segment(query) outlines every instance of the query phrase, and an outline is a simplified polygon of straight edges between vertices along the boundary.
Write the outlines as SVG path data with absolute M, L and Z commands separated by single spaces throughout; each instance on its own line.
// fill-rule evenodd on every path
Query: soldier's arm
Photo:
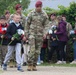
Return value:
M 29 35 L 29 31 L 31 23 L 32 16 L 30 12 L 30 15 L 29 13 L 26 19 L 25 30 L 25 35 L 28 36 Z
M 49 21 L 48 16 L 45 16 L 44 27 L 44 29 L 43 34 L 46 35 L 48 33 L 49 27 L 50 22 Z

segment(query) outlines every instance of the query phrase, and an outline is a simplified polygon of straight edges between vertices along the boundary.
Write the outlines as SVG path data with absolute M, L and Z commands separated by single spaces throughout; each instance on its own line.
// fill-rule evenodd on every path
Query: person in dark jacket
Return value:
M 58 38 L 56 34 L 53 32 L 57 30 L 57 26 L 53 25 L 51 28 L 52 33 L 50 35 L 50 42 L 51 40 L 50 44 L 49 57 L 48 58 L 50 64 L 52 57 L 52 56 L 55 51 L 57 52 L 58 48 Z M 58 59 L 58 54 L 57 57 Z
M 43 44 L 41 48 L 40 59 L 41 59 L 41 63 L 43 63 L 45 58 L 46 51 L 47 45 L 47 39 L 43 39 Z
M 23 28 L 21 24 L 18 22 L 20 22 L 20 18 L 21 18 L 19 14 L 14 14 L 13 19 L 13 21 L 9 26 L 7 30 L 7 36 L 10 41 L 9 45 L 8 46 L 8 51 L 6 55 L 5 59 L 3 63 L 4 63 L 2 67 L 4 69 L 2 70 L 7 70 L 7 63 L 11 56 L 14 50 L 16 51 L 16 55 L 17 69 L 18 71 L 23 72 L 23 69 L 21 67 L 21 62 L 22 64 L 21 57 L 21 40 L 22 40 L 20 35 L 19 38 L 16 38 L 16 36 L 13 36 L 19 32 L 17 32 L 19 28 L 20 29 L 23 30 Z
M 59 45 L 58 49 L 59 55 L 60 56 L 58 60 L 60 60 L 56 63 L 59 64 L 63 64 L 61 63 L 65 64 L 66 62 L 66 53 L 64 49 L 66 44 L 68 40 L 68 37 L 66 27 L 66 22 L 64 21 L 63 20 L 61 16 L 59 18 L 58 16 L 58 20 L 59 24 L 58 22 L 58 28 L 56 33 L 58 37 L 59 41 Z
M 1 16 L 0 19 L 0 54 L 1 66 L 2 66 L 3 61 L 7 51 L 7 47 L 8 41 L 6 35 L 6 33 L 8 25 L 6 22 L 6 20 L 5 16 Z

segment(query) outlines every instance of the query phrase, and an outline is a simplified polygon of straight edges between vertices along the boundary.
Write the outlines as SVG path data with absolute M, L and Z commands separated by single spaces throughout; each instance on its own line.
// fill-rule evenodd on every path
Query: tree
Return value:
M 0 0 L 0 15 L 2 15 L 3 14 L 5 10 L 10 10 L 11 14 L 12 13 L 14 12 L 14 8 L 17 3 L 18 5 L 18 3 L 22 5 L 24 11 L 27 7 L 28 9 L 28 6 L 30 2 L 30 0 Z
M 68 16 L 67 14 L 68 18 L 67 17 L 68 21 L 73 25 L 74 28 L 75 23 L 76 11 L 76 3 L 75 2 L 71 2 L 73 3 L 70 3 L 70 6 L 68 12 Z
M 52 13 L 57 13 L 57 10 L 47 7 L 45 8 L 44 9 L 44 10 L 48 15 Z

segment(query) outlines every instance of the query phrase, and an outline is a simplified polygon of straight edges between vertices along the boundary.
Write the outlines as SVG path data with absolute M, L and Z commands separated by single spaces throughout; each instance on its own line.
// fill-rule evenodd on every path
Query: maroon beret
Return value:
M 16 11 L 17 10 L 22 7 L 20 4 L 17 4 L 15 7 Z
M 37 1 L 35 5 L 35 7 L 37 7 L 42 6 L 42 2 L 41 1 Z

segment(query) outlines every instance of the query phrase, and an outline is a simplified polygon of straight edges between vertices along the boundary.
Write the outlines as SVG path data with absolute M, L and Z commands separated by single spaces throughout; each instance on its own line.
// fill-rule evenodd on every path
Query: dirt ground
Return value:
M 2 71 L 0 74 L 1 75 L 76 75 L 76 67 L 64 67 L 50 66 L 39 66 L 37 67 L 38 71 L 33 71 L 29 72 L 27 71 L 27 67 L 25 66 L 24 68 L 23 66 L 24 72 L 20 72 L 16 70 L 18 69 L 14 68 L 8 68 L 8 70 L 6 71 Z M 1 71 L 1 67 L 0 69 Z

